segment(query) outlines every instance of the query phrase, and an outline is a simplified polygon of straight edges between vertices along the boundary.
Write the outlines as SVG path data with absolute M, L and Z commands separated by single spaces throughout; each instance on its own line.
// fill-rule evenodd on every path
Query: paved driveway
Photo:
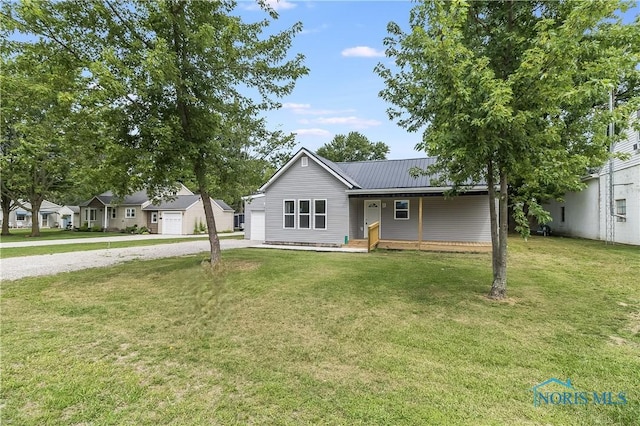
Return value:
M 103 267 L 137 259 L 153 259 L 186 255 L 204 252 L 209 250 L 209 240 L 198 240 L 178 243 L 162 244 L 146 246 L 86 251 L 10 258 L 0 259 L 0 277 L 2 281 L 9 280 L 14 280 L 26 277 L 47 275 L 98 267 Z M 260 245 L 258 241 L 230 239 L 220 240 L 222 250 Z

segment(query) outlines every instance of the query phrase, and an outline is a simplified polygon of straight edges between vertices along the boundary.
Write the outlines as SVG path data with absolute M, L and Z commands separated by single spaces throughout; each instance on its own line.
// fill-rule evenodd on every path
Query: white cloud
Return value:
M 305 129 L 297 129 L 292 132 L 300 136 L 313 136 L 328 137 L 332 136 L 332 133 L 326 130 L 318 128 L 309 128 Z
M 383 123 L 376 120 L 360 118 L 355 116 L 349 116 L 345 117 L 322 117 L 313 121 L 319 124 L 336 124 L 347 125 L 356 128 L 367 128 L 371 127 L 378 126 Z
M 324 115 L 337 114 L 344 113 L 353 112 L 356 110 L 350 109 L 340 110 L 318 109 L 312 109 L 311 104 L 299 103 L 284 103 L 282 106 L 283 109 L 289 110 L 295 114 L 304 115 Z
M 385 55 L 383 51 L 380 51 L 368 46 L 355 46 L 357 47 L 346 48 L 341 52 L 342 56 L 347 57 L 384 57 Z

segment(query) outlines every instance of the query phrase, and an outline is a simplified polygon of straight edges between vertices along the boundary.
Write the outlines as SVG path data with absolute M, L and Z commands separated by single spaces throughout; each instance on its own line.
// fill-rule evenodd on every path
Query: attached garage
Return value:
M 182 212 L 162 212 L 162 234 L 169 235 L 182 235 L 182 220 L 183 216 Z
M 250 235 L 252 240 L 261 241 L 265 241 L 265 210 L 252 210 L 251 213 L 251 231 Z

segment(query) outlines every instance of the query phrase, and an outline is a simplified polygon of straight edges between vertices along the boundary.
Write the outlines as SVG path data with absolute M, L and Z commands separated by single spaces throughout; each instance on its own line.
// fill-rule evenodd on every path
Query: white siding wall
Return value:
M 548 225 L 552 228 L 552 233 L 592 239 L 598 239 L 600 228 L 599 217 L 600 213 L 599 209 L 600 187 L 599 189 L 598 179 L 591 179 L 586 182 L 587 187 L 582 191 L 578 193 L 566 193 L 564 202 L 553 201 L 545 206 L 551 215 L 553 221 Z M 564 223 L 562 220 L 562 207 L 565 207 L 565 218 Z
M 620 243 L 640 245 L 640 164 L 630 167 L 614 172 L 614 210 L 615 208 L 615 200 L 625 199 L 627 213 L 626 218 L 626 222 L 619 222 L 614 218 L 615 231 L 614 232 L 615 241 Z M 606 221 L 609 204 L 606 196 L 607 192 L 608 180 L 606 176 L 600 178 L 600 190 L 603 195 L 600 210 L 600 240 L 606 240 Z
M 266 242 L 306 243 L 317 243 L 339 245 L 344 243 L 344 237 L 349 235 L 349 203 L 345 191 L 347 187 L 335 177 L 316 163 L 313 159 L 308 159 L 308 167 L 301 167 L 301 160 L 307 156 L 303 156 L 293 164 L 274 182 L 266 190 Z M 308 199 L 312 201 L 316 199 L 327 199 L 327 229 L 323 230 L 305 229 L 283 229 L 283 200 L 293 200 Z M 313 225 L 313 213 L 311 219 Z

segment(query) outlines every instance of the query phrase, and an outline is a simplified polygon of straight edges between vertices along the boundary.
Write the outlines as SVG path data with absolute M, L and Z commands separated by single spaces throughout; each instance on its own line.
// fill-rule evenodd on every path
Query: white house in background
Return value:
M 173 200 L 154 202 L 144 190 L 133 193 L 119 200 L 109 191 L 96 196 L 84 203 L 80 207 L 80 222 L 81 226 L 86 224 L 90 228 L 95 226 L 109 230 L 124 230 L 130 227 L 147 227 L 151 233 L 174 235 L 182 235 L 194 233 L 196 225 L 202 223 L 206 224 L 204 208 L 200 195 L 196 195 L 182 184 L 173 195 Z M 223 201 L 211 199 L 212 206 L 218 232 L 233 231 L 234 210 Z
M 586 185 L 585 190 L 565 194 L 564 202 L 552 201 L 545 206 L 551 214 L 552 218 L 550 225 L 554 233 L 591 239 L 606 240 L 608 231 L 607 218 L 610 208 L 609 197 L 609 163 L 606 163 L 598 172 L 586 177 L 584 181 Z M 614 205 L 613 228 L 613 241 L 619 243 L 640 245 L 640 132 L 629 126 L 625 140 L 618 143 L 614 146 L 614 151 L 628 154 L 629 158 L 625 160 L 613 159 L 613 199 Z M 640 119 L 640 109 L 630 118 L 630 122 Z
M 58 212 L 61 208 L 61 206 L 49 201 L 44 200 L 41 205 L 38 219 L 40 228 L 54 228 L 60 226 L 60 216 Z M 19 206 L 9 213 L 9 228 L 28 228 L 32 226 L 32 220 L 31 203 L 21 200 L 20 202 L 25 208 Z
M 59 220 L 59 227 L 65 229 L 72 229 L 80 227 L 80 206 L 73 206 L 65 205 L 58 210 Z

